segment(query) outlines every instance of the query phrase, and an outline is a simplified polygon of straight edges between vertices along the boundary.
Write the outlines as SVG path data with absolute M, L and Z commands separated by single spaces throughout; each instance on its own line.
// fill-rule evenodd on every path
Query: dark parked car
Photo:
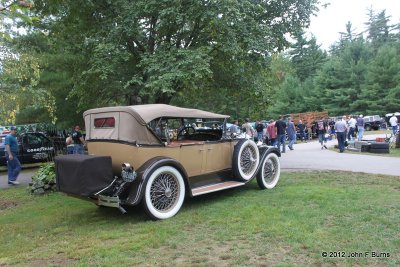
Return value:
M 42 133 L 30 132 L 20 134 L 17 138 L 19 149 L 18 158 L 22 164 L 32 163 L 36 163 L 45 162 L 53 159 L 55 153 L 54 146 L 51 140 L 46 136 Z M 0 160 L 1 166 L 6 166 L 5 151 L 5 145 L 4 143 L 6 135 L 0 135 Z
M 386 125 L 385 120 L 378 115 L 374 115 L 372 116 L 365 116 L 364 119 L 365 124 L 364 127 L 366 131 L 374 130 L 378 130 L 382 128 L 386 128 Z

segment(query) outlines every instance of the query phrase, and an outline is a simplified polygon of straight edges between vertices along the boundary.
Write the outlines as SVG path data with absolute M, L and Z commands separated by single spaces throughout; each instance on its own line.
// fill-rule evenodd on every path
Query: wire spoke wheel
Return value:
M 246 182 L 255 176 L 258 166 L 260 159 L 259 150 L 257 146 L 254 141 L 246 139 L 242 139 L 235 145 L 233 154 L 232 163 L 232 170 L 235 178 L 242 181 Z
M 240 157 L 240 167 L 242 170 L 244 174 L 248 175 L 252 173 L 257 166 L 257 154 L 254 147 L 250 146 L 248 146 L 243 149 L 243 152 Z
M 270 184 L 274 179 L 276 175 L 278 168 L 278 164 L 276 161 L 272 161 L 270 158 L 268 161 L 266 161 L 263 174 L 265 178 L 264 179 L 266 183 Z
M 166 219 L 175 215 L 181 209 L 185 195 L 185 184 L 181 173 L 173 167 L 169 166 L 163 166 L 156 169 L 150 176 L 147 182 L 146 189 L 145 188 L 144 206 L 146 213 L 153 219 Z
M 260 188 L 265 189 L 271 189 L 275 187 L 279 179 L 280 175 L 280 164 L 279 159 L 277 155 L 273 153 L 271 153 L 266 156 L 266 158 L 262 161 L 262 165 L 260 170 L 258 174 L 257 175 L 257 182 Z
M 176 203 L 179 196 L 179 185 L 178 181 L 175 176 L 169 173 L 162 173 L 156 177 L 150 189 L 150 195 L 151 201 L 155 209 L 159 211 L 164 212 L 170 210 Z

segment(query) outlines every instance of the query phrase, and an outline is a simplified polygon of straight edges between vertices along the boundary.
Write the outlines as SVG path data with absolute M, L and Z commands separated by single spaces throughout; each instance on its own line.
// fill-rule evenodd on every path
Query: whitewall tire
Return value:
M 180 172 L 176 168 L 169 166 L 161 166 L 154 171 L 150 176 L 147 182 L 143 202 L 146 213 L 153 219 L 157 220 L 162 219 L 167 219 L 173 217 L 180 209 L 183 203 L 185 196 L 185 185 L 184 180 Z

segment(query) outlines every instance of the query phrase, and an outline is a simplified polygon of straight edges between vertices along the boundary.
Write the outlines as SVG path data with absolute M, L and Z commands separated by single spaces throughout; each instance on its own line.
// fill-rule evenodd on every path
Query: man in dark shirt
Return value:
M 277 145 L 279 150 L 280 148 L 281 143 L 283 146 L 282 153 L 285 153 L 285 149 L 286 143 L 285 145 L 286 133 L 286 124 L 284 120 L 282 115 L 279 120 L 275 122 L 275 126 L 277 133 Z
M 307 142 L 305 134 L 305 130 L 306 128 L 305 124 L 303 124 L 302 120 L 299 120 L 299 124 L 298 122 L 297 128 L 299 129 L 299 137 L 302 143 L 303 142 L 305 142 L 303 141 Z
M 83 149 L 84 140 L 82 135 L 80 131 L 80 127 L 79 126 L 75 126 L 75 129 L 72 135 L 72 137 L 74 144 L 74 154 L 84 154 L 84 147 Z
M 327 140 L 325 136 L 326 135 L 328 126 L 324 118 L 321 118 L 321 119 L 315 122 L 315 126 L 317 130 L 319 141 L 319 142 L 321 145 L 321 150 L 325 149 L 323 148 L 327 149 L 327 148 L 326 144 Z
M 363 118 L 363 115 L 359 115 L 359 116 L 356 121 L 356 125 L 358 130 L 358 141 L 362 141 L 363 137 L 364 130 L 364 126 L 365 122 Z
M 258 141 L 264 142 L 263 138 L 263 134 L 264 126 L 261 122 L 261 121 L 258 120 L 257 122 L 256 129 L 257 133 L 257 137 Z

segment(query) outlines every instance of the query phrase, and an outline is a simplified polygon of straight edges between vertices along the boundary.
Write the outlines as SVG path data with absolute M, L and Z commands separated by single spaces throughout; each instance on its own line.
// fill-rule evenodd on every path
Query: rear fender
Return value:
M 135 205 L 139 204 L 142 199 L 144 195 L 145 188 L 148 180 L 153 172 L 158 168 L 162 166 L 166 166 L 166 165 L 174 167 L 181 173 L 184 179 L 186 191 L 189 188 L 188 183 L 188 178 L 187 173 L 182 165 L 176 160 L 171 158 L 165 157 L 156 157 L 149 160 L 142 165 L 137 171 L 137 182 L 133 184 L 131 188 L 127 199 L 124 204 L 129 205 Z

